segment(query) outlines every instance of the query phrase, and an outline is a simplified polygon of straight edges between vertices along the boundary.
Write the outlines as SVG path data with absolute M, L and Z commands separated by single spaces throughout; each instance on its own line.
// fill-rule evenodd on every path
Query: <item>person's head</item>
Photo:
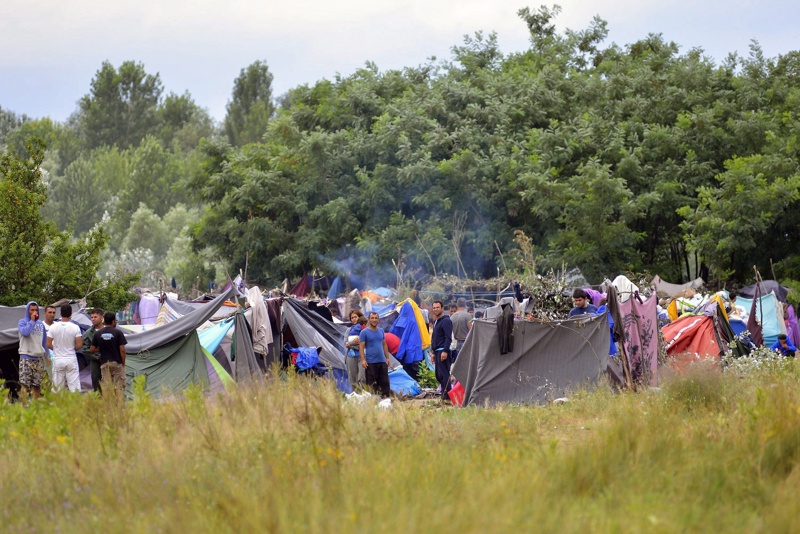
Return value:
M 474 318 L 476 319 L 480 319 L 484 317 L 484 312 L 480 310 L 476 310 L 478 311 L 475 311 Z
M 467 311 L 469 315 L 474 317 L 475 311 L 473 307 L 469 307 L 467 310 Z
M 785 346 L 787 343 L 787 335 L 785 334 L 779 334 L 777 337 L 780 344 Z
M 438 317 L 442 315 L 444 311 L 444 306 L 442 302 L 443 301 L 436 300 L 432 303 L 431 307 L 431 311 L 434 317 Z
M 56 312 L 56 308 L 52 305 L 48 305 L 45 309 L 45 322 L 48 324 L 52 324 L 55 319 Z
M 457 312 L 458 308 L 456 304 L 451 302 L 449 306 L 449 310 L 450 314 L 453 314 Z
M 113 326 L 116 322 L 116 315 L 112 312 L 108 312 L 104 314 L 104 317 L 103 321 L 105 326 Z
M 104 318 L 104 313 L 102 309 L 96 308 L 90 311 L 90 316 L 91 322 L 93 326 L 97 329 L 102 325 Z
M 419 306 L 421 302 L 420 299 L 418 290 L 414 289 L 409 293 L 409 298 L 413 301 Z
M 39 318 L 39 309 L 38 304 L 34 303 L 36 302 L 31 302 L 28 306 L 28 314 L 31 319 L 36 320 Z
M 72 306 L 69 304 L 65 304 L 61 306 L 61 317 L 64 318 L 70 318 L 72 314 Z
M 457 308 L 460 309 L 465 309 L 466 307 L 466 299 L 463 297 L 459 297 L 457 300 Z
M 370 327 L 375 328 L 376 328 L 379 322 L 379 314 L 376 312 L 370 312 L 368 319 L 369 325 Z
M 355 309 L 350 311 L 349 318 L 351 322 L 351 324 L 356 324 L 358 323 L 360 318 L 364 316 L 362 311 L 357 309 Z
M 585 290 L 581 288 L 576 288 L 573 293 L 573 300 L 576 308 L 585 308 L 588 304 L 588 295 Z
M 367 317 L 362 314 L 357 320 L 357 324 L 361 325 L 362 327 L 367 325 L 368 324 L 368 320 Z
M 729 293 L 729 300 L 732 304 L 733 303 L 736 301 L 737 297 L 737 292 L 734 290 L 730 290 Z

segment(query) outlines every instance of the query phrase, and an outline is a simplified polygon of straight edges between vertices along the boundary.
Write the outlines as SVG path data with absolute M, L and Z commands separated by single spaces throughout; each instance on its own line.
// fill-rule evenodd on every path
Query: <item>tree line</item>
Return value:
M 766 269 L 770 259 L 780 278 L 800 279 L 800 257 L 795 251 L 800 193 L 797 103 L 800 99 L 800 52 L 766 58 L 756 42 L 746 58 L 733 54 L 718 63 L 696 48 L 682 53 L 678 45 L 652 34 L 628 45 L 607 44 L 607 23 L 597 16 L 585 30 L 555 31 L 558 8 L 520 9 L 519 16 L 530 32 L 530 47 L 522 53 L 503 54 L 494 34 L 477 33 L 452 48 L 452 58 L 387 72 L 370 63 L 353 73 L 296 87 L 277 97 L 272 94 L 272 76 L 264 60 L 246 67 L 235 81 L 224 121 L 217 125 L 188 93 L 163 95 L 161 80 L 136 63 L 103 64 L 73 116 L 62 125 L 46 119 L 24 120 L 0 109 L 0 140 L 14 156 L 25 157 L 25 140 L 38 136 L 48 147 L 42 166 L 48 191 L 44 215 L 77 238 L 100 224 L 111 237 L 102 258 L 106 271 L 136 268 L 155 277 L 175 277 L 185 287 L 246 269 L 249 279 L 267 284 L 309 272 L 377 275 L 406 265 L 420 276 L 445 273 L 482 279 L 513 268 L 508 261 L 517 231 L 529 237 L 537 270 L 577 265 L 591 282 L 624 271 L 648 271 L 675 282 L 700 275 L 707 279 L 746 282 L 754 264 Z

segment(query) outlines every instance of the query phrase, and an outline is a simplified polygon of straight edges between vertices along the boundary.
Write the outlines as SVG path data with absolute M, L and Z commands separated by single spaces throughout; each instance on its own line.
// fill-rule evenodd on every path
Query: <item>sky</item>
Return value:
M 382 70 L 421 65 L 431 56 L 448 60 L 451 47 L 462 43 L 464 34 L 496 32 L 501 50 L 506 54 L 524 50 L 530 45 L 526 25 L 516 14 L 521 7 L 537 8 L 542 2 L 524 4 L 523 0 L 281 0 L 136 0 L 1 0 L 0 5 L 0 107 L 35 118 L 48 117 L 61 122 L 76 110 L 79 99 L 89 92 L 92 78 L 106 59 L 116 66 L 129 59 L 143 63 L 148 74 L 159 73 L 166 93 L 188 93 L 217 120 L 223 120 L 234 80 L 243 68 L 257 60 L 265 60 L 274 76 L 273 91 L 276 96 L 300 85 L 349 74 L 371 60 Z M 757 40 L 769 58 L 800 48 L 800 2 L 785 0 L 669 0 L 561 0 L 562 13 L 556 18 L 557 29 L 585 29 L 596 14 L 608 22 L 609 36 L 606 43 L 628 44 L 655 32 L 681 46 L 681 53 L 699 47 L 718 62 L 734 51 L 747 56 L 751 39 Z

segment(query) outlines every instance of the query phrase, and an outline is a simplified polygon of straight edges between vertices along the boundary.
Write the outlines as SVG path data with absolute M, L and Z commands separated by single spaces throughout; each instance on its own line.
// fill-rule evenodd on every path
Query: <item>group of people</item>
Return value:
M 51 381 L 55 392 L 65 387 L 72 392 L 79 392 L 81 388 L 79 374 L 81 364 L 91 366 L 92 388 L 100 393 L 103 384 L 116 391 L 116 395 L 121 398 L 124 392 L 126 380 L 125 367 L 127 341 L 123 332 L 116 328 L 116 315 L 111 312 L 105 314 L 99 309 L 90 310 L 91 326 L 85 333 L 72 319 L 72 306 L 68 304 L 61 305 L 61 321 L 55 321 L 56 310 L 54 306 L 46 306 L 44 321 L 40 320 L 39 305 L 35 302 L 28 302 L 25 317 L 18 321 L 19 343 L 19 380 L 24 401 L 31 395 L 34 399 L 41 397 L 41 389 L 46 373 L 47 360 L 52 359 Z
M 360 310 L 352 310 L 349 317 L 352 325 L 349 331 L 346 345 L 348 378 L 353 385 L 364 384 L 385 399 L 391 395 L 389 376 L 392 356 L 396 353 L 399 341 L 393 334 L 386 332 L 378 326 L 380 318 L 377 312 L 370 312 L 366 318 Z M 467 337 L 472 325 L 473 315 L 467 310 L 466 301 L 463 297 L 458 299 L 450 309 L 450 314 L 446 314 L 443 302 L 438 300 L 433 302 L 429 311 L 429 327 L 431 334 L 431 348 L 430 355 L 435 372 L 436 378 L 440 385 L 442 399 L 446 400 L 452 385 L 450 370 Z M 404 369 L 412 379 L 418 380 L 419 362 L 403 364 Z

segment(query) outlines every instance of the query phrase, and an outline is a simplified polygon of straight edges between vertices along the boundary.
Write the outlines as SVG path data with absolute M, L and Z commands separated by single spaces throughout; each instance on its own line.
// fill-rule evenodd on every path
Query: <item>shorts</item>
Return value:
M 41 387 L 45 374 L 45 367 L 42 358 L 33 360 L 20 357 L 19 366 L 19 380 L 21 385 L 25 387 L 32 387 L 37 388 Z
M 126 374 L 124 365 L 118 362 L 107 362 L 101 365 L 102 381 L 105 382 L 110 380 L 113 384 L 115 389 L 124 392 L 126 385 Z

